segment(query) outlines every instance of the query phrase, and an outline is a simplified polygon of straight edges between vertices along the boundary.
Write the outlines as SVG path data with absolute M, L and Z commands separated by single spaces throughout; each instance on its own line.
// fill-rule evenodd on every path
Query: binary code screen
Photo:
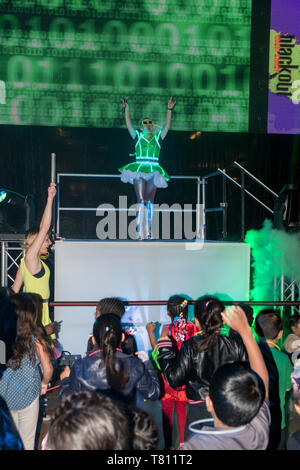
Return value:
M 0 124 L 63 126 L 125 127 L 120 96 L 127 96 L 133 125 L 137 125 L 142 117 L 150 117 L 159 125 L 163 125 L 166 118 L 168 100 L 172 95 L 177 101 L 172 123 L 172 130 L 191 130 L 248 132 L 248 124 L 251 12 L 251 0 L 24 0 L 0 1 Z

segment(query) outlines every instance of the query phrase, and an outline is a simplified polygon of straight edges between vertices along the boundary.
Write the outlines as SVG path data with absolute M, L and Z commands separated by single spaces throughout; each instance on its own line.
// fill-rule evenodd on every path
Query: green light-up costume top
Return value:
M 153 182 L 157 188 L 162 188 L 167 187 L 167 182 L 170 178 L 166 171 L 159 165 L 159 157 L 161 145 L 160 146 L 161 138 L 161 134 L 162 130 L 161 129 L 157 132 L 152 134 L 150 140 L 146 138 L 143 132 L 136 130 L 136 134 L 135 153 L 130 155 L 131 156 L 135 155 L 136 161 L 119 168 L 119 170 L 122 174 L 121 177 L 121 181 L 125 183 L 129 182 L 129 183 L 133 184 L 135 179 L 142 178 L 146 180 L 149 180 L 153 178 Z

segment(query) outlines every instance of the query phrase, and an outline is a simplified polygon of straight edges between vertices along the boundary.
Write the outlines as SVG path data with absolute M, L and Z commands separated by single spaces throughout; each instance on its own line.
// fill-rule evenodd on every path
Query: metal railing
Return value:
M 241 184 L 229 175 L 225 169 L 218 168 L 217 171 L 202 177 L 198 176 L 171 176 L 170 179 L 177 180 L 195 180 L 197 185 L 197 190 L 196 209 L 182 209 L 182 211 L 187 211 L 196 212 L 196 240 L 206 240 L 206 214 L 216 212 L 222 212 L 222 239 L 226 241 L 228 232 L 228 212 L 227 189 L 226 180 L 228 180 L 241 190 L 241 240 L 243 240 L 245 235 L 245 194 L 249 196 L 273 215 L 274 211 L 252 193 L 245 188 L 245 175 L 247 175 L 273 196 L 277 198 L 279 196 L 271 189 L 236 161 L 233 162 L 241 171 Z M 57 194 L 57 202 L 55 218 L 56 237 L 60 239 L 60 216 L 63 211 L 82 212 L 96 212 L 98 208 L 76 207 L 64 207 L 60 205 L 60 198 L 61 194 L 60 187 L 61 179 L 65 177 L 86 178 L 115 178 L 120 179 L 121 175 L 107 174 L 65 173 L 57 173 L 57 180 L 58 187 Z M 222 200 L 219 207 L 211 208 L 206 208 L 206 192 L 207 180 L 217 176 L 222 176 Z M 128 208 L 110 208 L 108 207 L 104 210 L 123 211 L 128 211 Z M 176 209 L 167 209 L 157 208 L 156 211 L 163 212 L 176 212 Z
M 204 240 L 206 240 L 206 214 L 216 212 L 222 212 L 222 239 L 225 240 L 227 239 L 227 211 L 228 207 L 227 196 L 227 191 L 226 178 L 223 176 L 226 176 L 226 170 L 219 171 L 219 170 L 205 176 L 201 179 L 203 180 L 202 187 L 202 202 L 204 206 L 204 224 L 203 222 L 204 228 Z M 211 208 L 206 208 L 206 192 L 207 180 L 214 177 L 223 175 L 222 182 L 222 201 L 219 207 Z
M 249 195 L 253 199 L 273 215 L 274 211 L 263 202 L 246 189 L 245 188 L 245 174 L 249 176 L 264 189 L 270 193 L 273 196 L 277 198 L 280 197 L 276 193 L 241 165 L 238 162 L 234 161 L 234 163 L 241 171 L 241 185 L 234 179 L 228 175 L 225 171 L 218 168 L 218 172 L 219 172 L 230 181 L 234 184 L 241 189 L 241 239 L 243 240 L 245 236 L 245 215 L 246 217 L 245 208 L 245 194 Z
M 60 238 L 60 218 L 61 212 L 67 211 L 74 212 L 96 212 L 98 208 L 92 207 L 65 207 L 60 205 L 61 197 L 61 191 L 60 186 L 62 177 L 95 178 L 116 178 L 120 179 L 121 175 L 106 174 L 64 173 L 57 173 L 57 199 L 55 223 L 56 229 L 56 238 Z M 204 240 L 205 233 L 203 223 L 201 225 L 202 216 L 201 205 L 201 185 L 204 184 L 203 178 L 199 176 L 170 176 L 170 180 L 195 180 L 197 187 L 196 209 L 181 209 L 182 212 L 196 212 L 196 239 Z M 111 208 L 107 207 L 104 211 L 128 211 L 128 208 Z M 176 212 L 176 209 L 168 209 L 158 208 L 154 211 L 163 212 Z

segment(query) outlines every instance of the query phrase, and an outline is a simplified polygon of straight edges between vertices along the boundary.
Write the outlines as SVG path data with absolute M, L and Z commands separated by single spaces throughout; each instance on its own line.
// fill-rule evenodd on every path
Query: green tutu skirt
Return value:
M 146 163 L 132 162 L 118 169 L 121 173 L 121 181 L 125 183 L 129 183 L 134 184 L 134 181 L 141 178 L 147 181 L 152 180 L 154 184 L 157 188 L 164 188 L 168 186 L 167 182 L 170 178 L 167 172 L 157 163 Z

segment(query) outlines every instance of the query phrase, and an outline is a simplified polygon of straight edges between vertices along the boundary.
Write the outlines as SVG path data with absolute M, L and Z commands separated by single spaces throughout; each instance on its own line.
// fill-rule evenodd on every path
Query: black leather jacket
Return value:
M 165 341 L 158 342 L 159 353 L 158 358 L 159 363 L 166 380 L 172 388 L 186 385 L 186 392 L 187 398 L 191 401 L 198 402 L 205 399 L 208 393 L 211 378 L 215 371 L 222 365 L 226 363 L 238 361 L 247 361 L 248 359 L 245 347 L 240 336 L 236 334 L 227 337 L 220 334 L 216 334 L 212 345 L 208 351 L 204 352 L 197 352 L 194 347 L 195 343 L 199 343 L 202 339 L 201 335 L 191 338 L 183 343 L 176 358 L 171 342 Z
M 115 392 L 108 385 L 106 377 L 106 370 L 101 351 L 96 351 L 88 356 L 76 361 L 71 368 L 70 376 L 62 380 L 59 390 L 59 398 L 62 400 L 67 396 L 74 392 L 85 390 L 98 391 L 114 399 L 129 403 L 134 403 L 136 390 L 146 399 L 153 400 L 159 399 L 160 393 L 160 386 L 159 379 L 149 360 L 144 364 L 137 356 L 125 354 L 120 351 L 116 351 L 116 368 L 118 371 L 118 364 L 122 363 L 124 369 L 129 375 L 129 379 L 124 388 L 121 392 Z

